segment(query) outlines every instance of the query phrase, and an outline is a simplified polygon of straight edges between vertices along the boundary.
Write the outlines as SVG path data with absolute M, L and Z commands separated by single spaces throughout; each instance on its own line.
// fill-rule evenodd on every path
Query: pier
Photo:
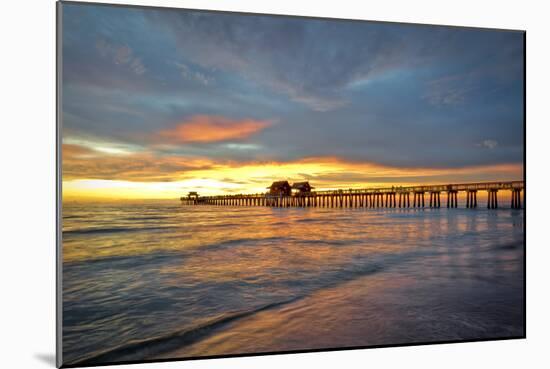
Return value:
M 398 186 L 375 188 L 324 190 L 316 191 L 306 182 L 297 183 L 292 186 L 286 181 L 276 181 L 269 188 L 267 193 L 222 195 L 214 196 L 200 196 L 195 192 L 191 192 L 186 196 L 180 198 L 183 205 L 242 206 L 293 207 L 348 208 L 439 208 L 443 206 L 450 208 L 458 208 L 459 193 L 463 193 L 465 197 L 465 208 L 478 208 L 478 192 L 483 191 L 487 193 L 487 209 L 495 209 L 499 207 L 497 195 L 499 191 L 509 191 L 511 195 L 510 208 L 517 209 L 522 209 L 522 194 L 525 190 L 524 181 L 490 182 L 436 185 Z M 441 202 L 441 193 L 446 194 L 446 204 Z

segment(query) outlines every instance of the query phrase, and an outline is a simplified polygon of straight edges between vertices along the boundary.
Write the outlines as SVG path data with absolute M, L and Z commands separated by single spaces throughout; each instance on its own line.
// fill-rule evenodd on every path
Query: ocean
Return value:
M 186 206 L 172 201 L 112 204 L 68 203 L 63 205 L 63 356 L 64 364 L 94 364 L 112 362 L 381 345 L 515 337 L 524 336 L 524 210 L 502 209 L 350 209 Z

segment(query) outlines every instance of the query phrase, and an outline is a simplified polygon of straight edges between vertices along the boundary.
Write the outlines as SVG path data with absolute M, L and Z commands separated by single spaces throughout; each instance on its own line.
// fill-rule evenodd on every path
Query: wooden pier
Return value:
M 511 209 L 522 209 L 522 191 L 524 192 L 524 181 L 515 181 L 434 185 L 416 186 L 397 186 L 378 188 L 348 189 L 313 191 L 308 189 L 313 188 L 303 182 L 296 186 L 292 187 L 285 181 L 273 182 L 269 192 L 257 194 L 242 194 L 211 196 L 200 196 L 195 192 L 191 192 L 186 196 L 180 198 L 183 205 L 239 206 L 294 207 L 346 208 L 438 208 L 442 207 L 441 198 L 441 193 L 447 194 L 446 208 L 458 208 L 458 193 L 465 193 L 465 208 L 478 208 L 477 191 L 487 191 L 487 209 L 498 209 L 498 191 L 511 191 Z M 291 188 L 298 189 L 298 192 L 292 193 Z M 426 201 L 426 193 L 429 197 L 429 201 Z

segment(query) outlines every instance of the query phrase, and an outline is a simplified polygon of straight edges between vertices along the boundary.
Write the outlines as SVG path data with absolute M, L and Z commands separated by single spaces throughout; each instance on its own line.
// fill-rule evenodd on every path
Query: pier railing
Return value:
M 447 207 L 455 209 L 458 205 L 458 193 L 464 192 L 466 196 L 466 208 L 477 208 L 477 191 L 487 191 L 487 208 L 493 209 L 498 208 L 498 199 L 497 194 L 499 190 L 506 190 L 511 192 L 511 208 L 521 208 L 521 193 L 525 188 L 524 181 L 505 181 L 503 182 L 487 182 L 431 185 L 401 186 L 370 188 L 325 190 L 306 192 L 300 192 L 288 194 L 278 193 L 236 194 L 228 195 L 181 197 L 182 204 L 189 205 L 244 206 L 297 207 L 363 207 L 374 208 L 383 207 L 390 208 L 427 207 L 441 207 L 441 191 L 447 194 Z M 429 193 L 429 202 L 425 201 L 425 193 Z

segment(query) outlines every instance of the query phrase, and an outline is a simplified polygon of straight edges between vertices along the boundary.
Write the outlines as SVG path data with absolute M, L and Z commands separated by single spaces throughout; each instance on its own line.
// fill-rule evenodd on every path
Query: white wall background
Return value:
M 312 366 L 320 368 L 346 367 L 353 368 L 376 367 L 440 368 L 488 367 L 493 368 L 549 367 L 548 349 L 550 340 L 549 299 L 550 242 L 548 238 L 547 214 L 549 205 L 545 190 L 549 183 L 549 107 L 550 103 L 548 66 L 550 51 L 549 13 L 543 1 L 528 2 L 500 0 L 471 1 L 405 0 L 364 1 L 344 0 L 325 2 L 318 0 L 273 0 L 265 1 L 243 0 L 127 0 L 136 4 L 331 17 L 521 29 L 527 29 L 527 84 L 528 226 L 527 239 L 528 311 L 527 340 L 507 341 L 303 354 L 136 365 L 131 368 L 240 368 L 299 368 Z M 10 0 L 1 4 L 0 83 L 0 262 L 0 368 L 53 368 L 55 347 L 55 165 L 55 84 L 55 2 L 51 0 Z

